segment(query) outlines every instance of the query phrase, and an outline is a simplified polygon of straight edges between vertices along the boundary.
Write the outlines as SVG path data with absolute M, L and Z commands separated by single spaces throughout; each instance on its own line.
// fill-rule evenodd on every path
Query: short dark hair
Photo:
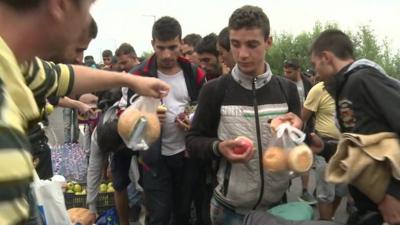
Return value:
M 199 34 L 192 33 L 187 35 L 183 38 L 183 43 L 193 47 L 195 47 L 201 42 L 202 38 Z
M 201 42 L 196 46 L 195 50 L 198 54 L 209 53 L 215 55 L 217 58 L 219 54 L 216 47 L 217 40 L 217 36 L 215 33 L 211 33 L 203 38 Z
M 287 68 L 292 68 L 296 70 L 300 68 L 300 65 L 298 60 L 296 59 L 288 59 L 284 61 L 284 67 Z
M 230 46 L 229 33 L 229 29 L 230 28 L 226 27 L 225 28 L 221 30 L 218 36 L 218 40 L 217 40 L 219 45 L 225 49 L 225 50 L 230 51 Z
M 92 55 L 88 55 L 84 57 L 84 64 L 87 66 L 92 67 L 96 67 L 97 69 L 97 65 L 95 61 L 93 56 Z
M 16 10 L 21 11 L 23 11 L 33 9 L 39 7 L 39 5 L 45 0 L 0 0 L 0 3 L 4 3 L 4 4 L 8 5 Z M 73 1 L 78 7 L 80 4 L 81 0 L 75 0 Z
M 93 60 L 94 62 L 94 57 L 92 55 L 88 55 L 84 57 L 84 60 Z
M 270 33 L 270 25 L 269 20 L 267 16 L 260 7 L 248 5 L 246 5 L 242 7 L 235 10 L 231 16 L 229 20 L 229 30 L 238 30 L 244 28 L 250 29 L 255 28 L 259 28 L 261 29 L 263 33 L 265 38 L 268 38 Z
M 0 3 L 4 3 L 4 4 L 8 5 L 16 10 L 20 10 L 21 11 L 36 8 L 40 5 L 43 0 L 0 0 Z
M 125 145 L 122 139 L 118 133 L 118 118 L 111 118 L 108 120 L 106 122 L 104 117 L 106 113 L 103 113 L 103 114 L 100 118 L 99 122 L 97 126 L 97 142 L 99 149 L 102 153 L 116 152 L 121 150 L 124 149 Z M 112 107 L 107 110 L 112 112 L 109 113 L 117 113 L 115 107 Z
M 354 48 L 352 43 L 349 37 L 343 32 L 339 30 L 335 29 L 330 29 L 322 32 L 316 39 L 311 46 L 310 53 L 313 53 L 317 55 L 321 54 L 324 51 L 329 51 L 333 53 L 337 57 L 344 60 L 347 59 L 354 59 Z
M 112 57 L 113 55 L 112 51 L 107 49 L 102 52 L 102 57 Z
M 118 63 L 118 59 L 117 56 L 112 56 L 111 61 L 112 64 L 117 64 Z
M 98 27 L 96 22 L 92 16 L 91 21 L 89 27 L 89 36 L 91 39 L 95 39 L 97 37 L 98 31 Z
M 304 72 L 304 75 L 308 76 L 306 77 L 311 77 L 315 76 L 315 72 L 314 69 L 310 68 L 308 69 Z
M 152 36 L 153 40 L 157 39 L 161 41 L 166 41 L 175 39 L 177 36 L 180 40 L 182 36 L 182 32 L 181 27 L 178 21 L 174 18 L 168 16 L 164 16 L 157 20 L 154 24 L 152 30 Z
M 118 57 L 122 55 L 131 55 L 131 56 L 136 58 L 137 56 L 136 52 L 132 45 L 131 45 L 127 43 L 124 43 L 119 46 L 119 47 L 116 51 L 115 55 Z

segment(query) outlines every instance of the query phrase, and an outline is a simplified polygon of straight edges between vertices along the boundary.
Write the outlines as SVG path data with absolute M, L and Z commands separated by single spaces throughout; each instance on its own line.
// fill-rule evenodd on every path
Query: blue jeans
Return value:
M 213 197 L 211 200 L 210 209 L 210 213 L 212 225 L 242 225 L 244 219 L 244 215 L 239 214 L 230 209 L 227 208 L 221 204 Z
M 25 197 L 29 205 L 29 218 L 27 222 L 26 221 L 26 225 L 43 225 L 44 223 L 43 218 L 40 216 L 43 215 L 39 213 L 39 209 L 37 205 L 36 199 L 32 189 L 28 189 L 30 190 L 27 190 L 26 195 Z
M 136 184 L 134 181 L 130 183 L 127 188 L 127 191 L 129 203 L 130 208 L 131 207 L 135 206 L 133 205 L 140 206 L 142 203 L 142 195 L 140 191 L 136 188 Z
M 77 111 L 76 109 L 72 109 L 66 108 L 64 109 L 63 110 L 64 130 L 64 143 L 77 143 L 79 139 L 79 127 L 77 117 Z M 73 127 L 75 129 L 70 129 Z M 74 111 L 74 113 L 71 112 Z
M 143 170 L 143 187 L 145 196 L 144 201 L 146 207 L 148 211 L 149 218 L 148 225 L 167 225 L 171 224 L 176 225 L 185 225 L 189 224 L 192 196 L 192 188 L 190 186 L 196 177 L 190 175 L 191 169 L 189 166 L 191 162 L 190 159 L 185 157 L 183 152 L 170 156 L 160 156 L 157 161 L 154 161 L 148 164 L 151 170 Z M 172 217 L 172 224 L 170 222 Z

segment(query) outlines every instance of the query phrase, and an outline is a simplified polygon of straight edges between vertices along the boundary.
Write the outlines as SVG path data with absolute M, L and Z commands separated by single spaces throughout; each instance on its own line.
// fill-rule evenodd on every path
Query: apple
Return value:
M 108 193 L 114 192 L 115 191 L 113 187 L 108 187 L 106 191 Z
M 253 143 L 249 138 L 242 136 L 240 136 L 236 138 L 235 141 L 239 141 L 240 144 L 241 145 L 234 148 L 233 151 L 236 154 L 243 154 L 247 151 L 253 148 Z
M 100 187 L 100 193 L 104 193 L 107 192 L 108 187 L 107 186 L 106 184 L 101 184 Z
M 107 188 L 112 187 L 113 187 L 113 183 L 111 182 L 109 182 L 107 186 L 109 187 Z
M 77 184 L 75 184 L 73 190 L 75 192 L 81 192 L 82 190 L 82 189 L 81 185 Z
M 74 183 L 72 182 L 68 182 L 67 185 L 67 190 L 69 191 L 73 191 L 74 187 Z
M 74 191 L 72 190 L 67 190 L 66 193 L 74 193 Z
M 52 104 L 48 103 L 47 103 L 45 107 L 45 111 L 47 115 L 50 115 L 54 110 L 54 106 Z
M 83 195 L 86 195 L 87 194 L 86 189 L 82 189 L 84 190 L 80 193 Z

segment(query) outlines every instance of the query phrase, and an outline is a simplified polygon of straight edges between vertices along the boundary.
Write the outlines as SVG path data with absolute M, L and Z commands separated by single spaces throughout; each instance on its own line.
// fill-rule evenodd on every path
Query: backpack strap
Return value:
M 220 90 L 215 93 L 215 95 L 216 101 L 219 106 L 220 109 L 221 107 L 226 94 L 228 85 L 229 83 L 233 78 L 231 74 L 228 75 L 222 75 L 222 76 L 218 78 L 217 90 Z

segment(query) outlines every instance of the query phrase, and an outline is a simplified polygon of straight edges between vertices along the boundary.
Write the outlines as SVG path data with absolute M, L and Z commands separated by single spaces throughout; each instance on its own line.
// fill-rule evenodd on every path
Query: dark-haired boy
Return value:
M 180 23 L 172 17 L 164 16 L 155 22 L 152 29 L 152 45 L 155 53 L 147 60 L 132 70 L 132 74 L 150 77 L 155 77 L 171 85 L 171 91 L 162 101 L 169 110 L 158 114 L 162 129 L 160 139 L 141 154 L 143 161 L 151 170 L 143 169 L 143 186 L 145 197 L 144 202 L 149 213 L 149 225 L 169 224 L 171 217 L 175 225 L 187 224 L 190 216 L 190 208 L 192 197 L 191 186 L 196 178 L 192 173 L 198 169 L 186 155 L 185 136 L 188 128 L 178 121 L 178 115 L 184 111 L 186 107 L 196 102 L 200 90 L 205 80 L 204 72 L 199 68 L 192 65 L 187 59 L 180 57 L 181 37 L 182 33 Z M 135 94 L 133 90 L 129 90 L 126 96 L 128 106 L 135 100 Z M 116 185 L 115 190 L 125 188 L 129 181 L 121 181 L 122 185 Z M 126 161 L 126 156 L 114 157 L 114 162 Z M 118 171 L 122 164 L 114 163 L 113 171 Z
M 220 62 L 224 64 L 229 70 L 229 71 L 235 66 L 235 62 L 233 58 L 232 54 L 230 50 L 229 29 L 230 28 L 226 27 L 225 28 L 221 30 L 218 36 L 217 43 L 217 49 L 219 53 L 221 60 L 220 58 Z
M 279 203 L 288 187 L 291 177 L 287 173 L 275 174 L 264 171 L 262 164 L 262 154 L 272 140 L 269 121 L 277 116 L 301 126 L 301 121 L 295 114 L 300 115 L 300 104 L 296 86 L 282 77 L 273 75 L 269 66 L 265 61 L 265 55 L 272 43 L 270 33 L 269 20 L 261 8 L 253 6 L 243 6 L 233 12 L 229 20 L 229 34 L 231 51 L 236 64 L 231 73 L 208 82 L 203 88 L 199 98 L 199 103 L 193 120 L 192 127 L 186 139 L 190 155 L 204 159 L 219 159 L 220 161 L 217 177 L 218 184 L 214 191 L 213 198 L 211 202 L 211 220 L 214 225 L 237 225 L 242 224 L 244 216 L 253 209 L 266 209 Z M 243 145 L 234 139 L 239 136 L 246 136 L 253 141 L 254 147 L 241 154 L 236 154 L 233 149 Z
M 217 48 L 217 36 L 213 33 L 211 33 L 203 38 L 199 44 L 197 45 L 195 49 L 197 53 L 199 62 L 202 69 L 205 71 L 206 75 L 207 81 L 209 81 L 218 77 L 223 74 L 222 73 L 222 69 L 221 65 L 219 61 L 219 54 Z
M 324 82 L 327 90 L 336 102 L 336 116 L 340 131 L 361 134 L 375 134 L 381 132 L 392 132 L 400 134 L 400 114 L 397 112 L 400 107 L 399 81 L 389 77 L 379 65 L 369 60 L 363 59 L 355 60 L 354 55 L 354 47 L 349 37 L 341 31 L 337 30 L 326 30 L 315 40 L 311 47 L 311 60 L 316 72 Z M 400 181 L 393 177 L 388 186 L 385 197 L 380 203 L 376 204 L 358 189 L 350 184 L 349 189 L 350 193 L 354 199 L 355 203 L 360 215 L 364 215 L 371 211 L 379 211 L 385 222 L 392 224 L 400 224 Z M 372 223 L 379 224 L 383 221 Z

